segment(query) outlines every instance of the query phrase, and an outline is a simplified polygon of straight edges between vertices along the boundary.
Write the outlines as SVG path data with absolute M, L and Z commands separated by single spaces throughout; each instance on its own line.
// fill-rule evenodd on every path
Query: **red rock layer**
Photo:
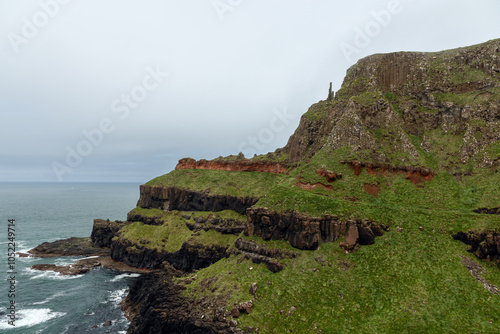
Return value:
M 250 161 L 246 160 L 238 161 L 211 161 L 203 159 L 198 161 L 191 158 L 182 158 L 178 163 L 174 170 L 185 169 L 204 169 L 209 170 L 232 171 L 253 171 L 280 174 L 284 174 L 288 171 L 289 167 L 281 163 L 270 161 Z
M 347 164 L 354 169 L 355 175 L 359 175 L 362 169 L 366 168 L 368 174 L 375 175 L 379 172 L 384 175 L 393 174 L 406 174 L 406 178 L 412 182 L 416 185 L 424 181 L 431 181 L 436 174 L 429 168 L 413 167 L 406 167 L 408 166 L 398 167 L 384 164 L 370 163 L 365 163 L 357 161 L 343 161 L 342 164 Z

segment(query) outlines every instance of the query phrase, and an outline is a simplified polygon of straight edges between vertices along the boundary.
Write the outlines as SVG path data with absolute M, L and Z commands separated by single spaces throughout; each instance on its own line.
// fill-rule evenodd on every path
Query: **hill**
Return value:
M 93 241 L 101 246 L 109 246 L 114 259 L 136 267 L 158 269 L 153 273 L 144 276 L 132 287 L 124 305 L 131 320 L 130 333 L 215 333 L 219 332 L 298 333 L 329 333 L 500 332 L 500 298 L 496 289 L 499 284 L 500 220 L 500 39 L 479 45 L 433 53 L 405 52 L 368 56 L 349 69 L 341 88 L 336 94 L 311 106 L 285 147 L 265 155 L 246 160 L 243 155 L 207 160 L 182 159 L 175 170 L 143 185 L 137 207 L 130 212 L 126 224 L 115 229 L 112 222 L 94 226 Z

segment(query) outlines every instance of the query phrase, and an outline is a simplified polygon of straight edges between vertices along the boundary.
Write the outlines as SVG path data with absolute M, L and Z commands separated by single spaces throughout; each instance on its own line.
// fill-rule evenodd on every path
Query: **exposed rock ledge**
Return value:
M 354 160 L 356 161 L 343 161 L 342 164 L 346 164 L 353 168 L 355 175 L 359 175 L 362 169 L 366 167 L 368 174 L 376 175 L 377 171 L 383 174 L 406 174 L 406 178 L 412 182 L 417 185 L 424 181 L 431 181 L 434 177 L 436 175 L 435 172 L 428 168 L 402 166 L 398 167 L 393 166 L 385 164 L 379 164 L 370 162 L 366 163 Z
M 216 245 L 206 246 L 201 244 L 195 243 L 184 242 L 182 246 L 178 251 L 171 253 L 161 250 L 149 248 L 119 239 L 113 242 L 111 249 L 111 259 L 122 262 L 133 267 L 151 269 L 160 269 L 167 263 L 176 269 L 188 272 L 207 267 L 212 264 L 229 255 L 226 247 Z
M 500 232 L 496 231 L 487 231 L 481 232 L 469 231 L 467 232 L 459 232 L 453 235 L 454 240 L 459 240 L 466 244 L 470 246 L 467 251 L 475 254 L 477 258 L 482 259 L 496 263 L 500 269 Z
M 252 171 L 269 173 L 282 174 L 287 173 L 289 167 L 281 163 L 272 161 L 251 161 L 247 160 L 225 161 L 207 160 L 203 159 L 197 161 L 191 158 L 182 158 L 178 163 L 174 170 L 185 169 L 204 169 L 209 170 L 232 171 Z
M 240 238 L 235 241 L 235 249 L 230 250 L 232 254 L 243 254 L 246 258 L 251 259 L 253 263 L 259 264 L 260 263 L 264 263 L 271 272 L 275 273 L 281 271 L 285 266 L 278 261 L 286 257 L 293 258 L 297 256 L 295 253 L 290 252 L 279 249 L 270 249 L 251 240 L 247 240 Z
M 495 207 L 497 208 L 480 208 L 473 210 L 475 213 L 484 214 L 493 214 L 500 215 L 500 207 Z
M 369 245 L 374 243 L 374 237 L 383 235 L 383 230 L 387 230 L 386 225 L 373 223 L 366 220 L 350 220 L 346 222 L 340 221 L 337 215 L 325 215 L 321 217 L 314 217 L 303 215 L 294 211 L 281 213 L 275 212 L 271 212 L 266 208 L 252 208 L 247 211 L 247 225 L 244 233 L 248 236 L 255 235 L 265 240 L 282 240 L 289 241 L 292 246 L 299 249 L 314 250 L 318 248 L 321 243 L 337 241 L 343 234 L 346 242 L 341 246 L 347 251 L 351 251 L 355 250 L 357 245 Z
M 247 209 L 254 205 L 258 199 L 251 197 L 239 197 L 224 195 L 212 195 L 206 192 L 200 192 L 172 187 L 141 185 L 140 188 L 140 198 L 136 206 L 151 209 L 190 211 L 215 211 L 232 210 L 241 214 L 245 214 Z
M 101 248 L 94 245 L 89 237 L 83 238 L 72 237 L 67 239 L 59 240 L 52 242 L 45 242 L 34 248 L 28 251 L 28 254 L 20 254 L 20 256 L 49 257 L 79 256 L 104 256 L 109 255 L 109 249 Z

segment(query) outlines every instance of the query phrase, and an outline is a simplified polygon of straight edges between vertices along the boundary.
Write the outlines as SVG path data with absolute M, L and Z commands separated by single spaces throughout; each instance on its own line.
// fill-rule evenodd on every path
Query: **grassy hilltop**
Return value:
M 183 294 L 189 299 L 204 298 L 224 307 L 229 314 L 237 303 L 254 300 L 251 313 L 227 318 L 236 321 L 239 329 L 258 328 L 258 333 L 491 333 L 500 332 L 500 295 L 494 291 L 500 284 L 500 272 L 493 255 L 485 262 L 466 250 L 468 246 L 451 236 L 462 231 L 484 232 L 494 239 L 500 226 L 500 215 L 475 213 L 476 208 L 500 208 L 500 39 L 479 45 L 435 53 L 396 53 L 366 57 L 349 69 L 342 87 L 333 100 L 317 102 L 303 115 L 299 126 L 285 147 L 244 162 L 267 160 L 289 166 L 287 173 L 273 173 L 203 169 L 178 169 L 148 182 L 147 187 L 175 188 L 208 196 L 226 196 L 256 199 L 252 208 L 265 208 L 276 215 L 291 212 L 312 217 L 335 215 L 339 221 L 367 220 L 388 226 L 388 232 L 376 237 L 374 244 L 361 246 L 355 252 L 347 252 L 338 245 L 345 240 L 343 234 L 336 242 L 322 242 L 317 250 L 294 249 L 287 240 L 264 240 L 257 235 L 221 233 L 214 229 L 192 229 L 187 226 L 211 218 L 238 226 L 248 224 L 250 217 L 228 210 L 213 212 L 135 208 L 133 214 L 157 219 L 155 224 L 136 222 L 126 226 L 115 239 L 140 245 L 139 249 L 154 249 L 174 253 L 186 243 L 225 247 L 229 255 L 207 267 L 176 278 L 176 283 L 185 287 Z M 275 274 L 263 263 L 255 263 L 243 253 L 233 252 L 235 241 L 240 238 L 253 241 L 271 250 L 280 250 L 293 255 L 276 259 L 284 268 Z M 329 181 L 319 170 L 325 170 L 342 176 Z M 235 164 L 243 158 L 229 157 L 219 160 Z M 258 288 L 254 296 L 249 289 L 253 282 Z M 203 309 L 207 317 L 211 317 L 211 310 Z

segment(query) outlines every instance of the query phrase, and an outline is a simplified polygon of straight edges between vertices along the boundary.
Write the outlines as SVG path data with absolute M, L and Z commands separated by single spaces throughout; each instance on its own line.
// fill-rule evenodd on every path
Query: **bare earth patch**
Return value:
M 483 278 L 481 276 L 482 273 L 484 273 L 484 269 L 482 266 L 471 259 L 461 255 L 460 256 L 462 263 L 478 281 L 482 283 L 484 287 L 492 293 L 498 293 L 498 289 L 497 286 L 493 285 Z

